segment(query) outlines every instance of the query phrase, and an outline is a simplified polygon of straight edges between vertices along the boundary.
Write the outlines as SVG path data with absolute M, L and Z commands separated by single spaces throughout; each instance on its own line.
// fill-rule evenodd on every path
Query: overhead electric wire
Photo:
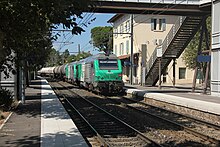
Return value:
M 88 14 L 88 13 L 85 14 L 83 18 L 84 18 L 86 19 L 82 19 L 78 22 L 78 26 L 82 27 L 85 26 L 92 17 L 94 14 L 95 8 L 93 8 L 92 13 Z M 65 43 L 66 42 L 70 41 L 73 37 L 75 35 L 71 35 L 68 39 L 66 39 Z M 61 47 L 61 44 L 58 50 L 59 52 L 65 45 L 64 43 Z
M 90 41 L 88 42 L 82 47 L 82 52 L 83 50 L 86 46 L 90 45 Z

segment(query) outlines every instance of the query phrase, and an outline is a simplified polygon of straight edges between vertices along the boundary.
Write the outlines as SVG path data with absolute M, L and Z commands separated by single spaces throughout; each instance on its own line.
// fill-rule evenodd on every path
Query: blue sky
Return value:
M 82 20 L 80 19 L 77 20 L 78 23 L 82 23 L 82 22 L 87 24 L 94 18 L 96 18 L 95 21 L 91 22 L 91 24 L 86 27 L 85 26 L 81 27 L 86 31 L 79 35 L 72 35 L 71 32 L 61 32 L 60 35 L 61 35 L 57 41 L 53 43 L 53 47 L 61 52 L 62 52 L 67 49 L 71 52 L 77 52 L 78 50 L 78 44 L 80 44 L 81 50 L 88 52 L 89 50 L 92 54 L 96 54 L 98 53 L 89 42 L 90 42 L 91 38 L 91 36 L 90 32 L 92 28 L 100 26 L 110 26 L 111 24 L 106 22 L 115 14 L 105 14 L 95 13 L 93 14 L 89 13 L 85 13 L 81 16 L 85 16 L 84 17 Z M 62 42 L 67 42 L 66 44 L 60 43 Z M 59 29 L 63 29 L 61 26 Z

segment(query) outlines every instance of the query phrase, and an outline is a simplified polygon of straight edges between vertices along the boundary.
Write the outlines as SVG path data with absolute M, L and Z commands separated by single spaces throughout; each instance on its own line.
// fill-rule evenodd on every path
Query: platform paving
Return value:
M 76 126 L 72 120 L 69 116 L 46 80 L 42 79 L 37 80 L 33 80 L 30 85 L 25 91 L 26 95 L 26 99 L 24 104 L 20 103 L 17 108 L 12 114 L 7 121 L 0 130 L 0 147 L 62 147 L 83 147 L 87 146 L 86 142 L 78 130 Z
M 46 147 L 50 146 L 63 147 L 81 146 L 83 147 L 87 146 L 87 145 L 81 134 L 66 111 L 63 106 L 58 99 L 54 92 L 49 85 L 46 80 L 42 80 L 42 91 L 41 112 L 41 147 Z
M 175 87 L 169 86 L 165 86 L 160 89 L 157 87 L 149 87 L 137 85 L 131 85 L 127 84 L 125 85 L 126 93 L 129 94 L 145 98 L 150 98 L 175 104 L 199 110 L 220 115 L 220 97 L 212 96 L 208 94 L 202 94 L 202 89 L 198 89 L 194 92 L 192 94 L 191 89 L 191 87 L 187 86 L 179 86 Z
M 39 83 L 40 85 L 40 80 L 37 80 L 32 83 L 31 83 L 30 87 L 26 89 L 26 100 L 24 104 L 20 103 L 17 108 L 12 114 L 8 120 L 4 125 L 0 131 L 0 146 L 3 147 L 26 147 L 24 146 L 39 147 L 40 145 L 40 141 L 41 127 L 40 129 L 41 123 L 41 94 L 40 96 L 41 91 Z

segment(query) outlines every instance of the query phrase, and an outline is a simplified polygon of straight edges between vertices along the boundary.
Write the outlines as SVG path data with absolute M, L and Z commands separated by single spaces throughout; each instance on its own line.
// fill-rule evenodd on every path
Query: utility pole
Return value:
M 158 88 L 161 89 L 161 57 L 159 57 L 158 61 L 159 59 L 158 65 L 159 63 L 159 71 L 158 76 L 159 74 L 159 79 Z
M 145 81 L 146 67 L 146 62 L 147 58 L 146 60 L 147 56 L 146 57 L 147 53 L 146 55 L 147 49 L 147 44 L 142 44 L 141 47 L 142 52 L 141 50 L 142 55 L 141 53 L 142 57 L 141 60 L 142 58 L 141 63 L 142 67 L 141 76 L 141 85 L 144 86 L 145 86 Z
M 131 49 L 130 64 L 130 84 L 133 85 L 133 14 L 131 14 L 131 33 L 130 31 L 131 35 Z
M 176 61 L 175 57 L 174 59 L 173 57 L 173 87 L 175 87 L 176 79 L 176 75 L 175 77 L 176 73 L 175 71 L 176 71 L 175 67 Z
M 78 44 L 78 54 L 80 54 L 80 44 Z

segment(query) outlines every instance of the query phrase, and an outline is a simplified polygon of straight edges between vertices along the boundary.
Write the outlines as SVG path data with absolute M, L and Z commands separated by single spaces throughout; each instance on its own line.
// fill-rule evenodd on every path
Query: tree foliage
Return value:
M 75 60 L 76 61 L 78 61 L 88 57 L 92 55 L 90 52 L 81 52 L 81 53 L 76 55 Z
M 106 26 L 104 27 L 96 27 L 91 30 L 91 37 L 93 42 L 93 46 L 98 48 L 100 52 L 101 51 L 104 51 L 106 54 L 107 52 L 112 50 L 112 36 L 111 38 L 112 27 L 110 26 Z
M 5 70 L 11 65 L 7 65 L 7 61 L 11 60 L 13 59 L 9 59 L 12 51 L 17 55 L 15 59 L 17 65 L 21 64 L 23 60 L 24 61 L 28 61 L 33 67 L 37 67 L 45 63 L 46 59 L 49 55 L 52 45 L 51 41 L 57 38 L 58 33 L 53 37 L 50 30 L 57 28 L 58 24 L 62 24 L 64 29 L 72 29 L 72 34 L 79 34 L 84 30 L 78 26 L 76 22 L 76 18 L 81 18 L 82 11 L 87 8 L 89 0 L 67 0 L 63 1 L 59 0 L 40 0 L 36 1 L 28 0 L 21 0 L 17 1 L 11 0 L 5 0 L 0 2 L 0 66 L 0 72 Z
M 61 64 L 59 63 L 61 60 L 61 58 L 59 54 L 59 51 L 56 51 L 53 47 L 51 50 L 50 48 L 50 53 L 48 58 L 47 59 L 46 65 L 47 67 L 51 67 Z
M 76 55 L 70 55 L 69 50 L 67 49 L 62 53 L 60 55 L 59 51 L 54 50 L 56 49 L 51 49 L 49 57 L 46 64 L 47 67 L 51 67 L 61 65 L 67 63 L 69 63 L 81 60 L 82 59 L 83 59 L 92 55 L 90 52 L 82 52 Z
M 197 58 L 199 43 L 201 33 L 201 29 L 199 29 L 199 30 L 189 44 L 185 50 L 184 54 L 183 55 L 183 59 L 187 67 L 191 69 L 195 69 L 196 66 L 198 66 L 197 62 Z M 208 17 L 206 23 L 208 31 L 208 34 L 210 34 L 211 30 L 211 17 Z M 201 51 L 208 50 L 210 49 L 208 47 L 208 49 L 206 48 L 205 39 L 205 35 L 203 34 L 204 35 L 203 38 Z M 210 40 L 210 35 L 208 35 L 208 40 Z

